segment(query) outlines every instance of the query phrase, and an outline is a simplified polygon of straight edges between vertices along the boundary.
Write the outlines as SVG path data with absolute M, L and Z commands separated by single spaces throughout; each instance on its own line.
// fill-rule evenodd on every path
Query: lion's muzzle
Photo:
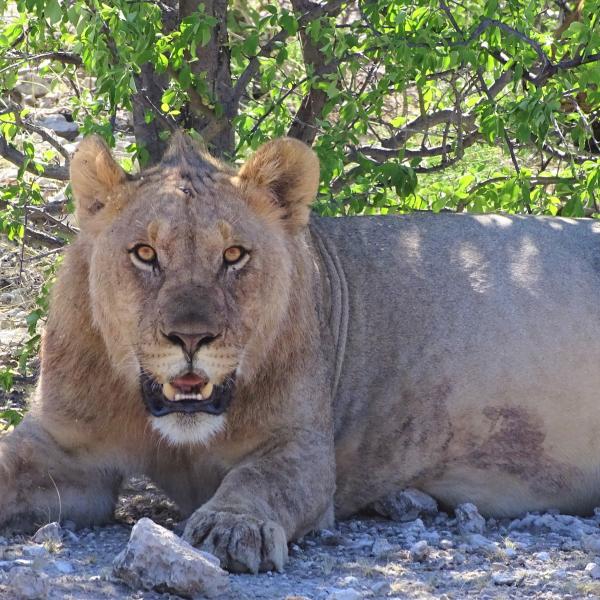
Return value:
M 141 374 L 141 387 L 143 400 L 149 412 L 156 417 L 161 417 L 173 413 L 180 413 L 189 414 L 201 412 L 219 416 L 226 411 L 232 399 L 235 386 L 235 376 L 229 377 L 221 384 L 212 386 L 208 398 L 203 395 L 191 393 L 182 395 L 177 394 L 176 399 L 172 400 L 165 395 L 164 386 L 145 374 Z

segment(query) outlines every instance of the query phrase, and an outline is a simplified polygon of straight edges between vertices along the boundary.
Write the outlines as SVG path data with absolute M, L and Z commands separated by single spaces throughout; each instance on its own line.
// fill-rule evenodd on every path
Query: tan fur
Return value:
M 318 162 L 310 149 L 295 140 L 277 140 L 261 148 L 237 174 L 206 155 L 185 136 L 176 136 L 161 165 L 140 177 L 128 178 L 98 137 L 84 139 L 72 160 L 72 182 L 81 234 L 66 255 L 54 291 L 42 352 L 42 375 L 32 406 L 23 424 L 0 444 L 2 522 L 8 527 L 23 528 L 63 516 L 84 525 L 110 518 L 120 480 L 133 473 L 148 473 L 171 493 L 185 512 L 196 511 L 189 522 L 185 537 L 217 553 L 228 568 L 242 570 L 281 569 L 287 555 L 286 541 L 312 527 L 330 508 L 334 482 L 329 418 L 324 368 L 317 340 L 306 334 L 318 328 L 314 304 L 308 300 L 315 282 L 310 255 L 306 251 L 305 228 L 318 181 Z M 215 386 L 236 373 L 236 398 L 225 415 L 196 414 L 149 417 L 140 396 L 139 371 L 151 373 L 159 385 L 188 370 L 183 352 L 160 331 L 213 327 L 221 336 L 194 354 L 194 368 L 206 374 Z M 128 252 L 137 243 L 151 244 L 159 255 L 161 275 L 137 268 Z M 222 253 L 233 244 L 248 247 L 252 258 L 241 271 L 222 272 Z M 302 473 L 307 462 L 317 466 L 316 472 Z

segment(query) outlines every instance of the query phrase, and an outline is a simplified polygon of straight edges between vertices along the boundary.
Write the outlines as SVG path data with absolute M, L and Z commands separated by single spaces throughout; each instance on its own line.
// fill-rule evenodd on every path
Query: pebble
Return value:
M 463 535 L 470 534 L 482 534 L 485 528 L 485 519 L 480 514 L 476 506 L 471 503 L 465 503 L 458 506 L 455 511 L 459 533 Z
M 395 521 L 404 522 L 411 521 L 422 515 L 436 515 L 438 511 L 438 506 L 436 500 L 430 496 L 416 489 L 408 488 L 385 498 L 374 503 L 371 507 L 379 514 Z
M 492 573 L 492 580 L 495 585 L 505 585 L 509 586 L 513 585 L 517 585 L 522 582 L 524 578 L 524 574 L 519 572 L 509 571 L 503 571 L 503 572 Z
M 327 596 L 327 600 L 360 600 L 363 598 L 363 594 L 359 591 L 353 588 L 349 588 L 345 589 L 338 589 L 334 590 Z
M 428 543 L 424 540 L 421 540 L 412 545 L 410 549 L 410 555 L 412 560 L 417 562 L 421 562 L 426 559 L 429 554 L 430 550 Z

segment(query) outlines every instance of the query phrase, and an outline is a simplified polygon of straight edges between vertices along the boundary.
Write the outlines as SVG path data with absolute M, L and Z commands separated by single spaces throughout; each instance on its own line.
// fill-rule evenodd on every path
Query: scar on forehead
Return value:
M 231 226 L 228 222 L 221 220 L 217 221 L 217 226 L 224 239 L 226 239 L 230 238 L 232 234 L 232 230 Z
M 147 228 L 147 232 L 149 241 L 154 242 L 152 243 L 156 242 L 160 224 L 157 220 L 153 220 L 148 224 Z

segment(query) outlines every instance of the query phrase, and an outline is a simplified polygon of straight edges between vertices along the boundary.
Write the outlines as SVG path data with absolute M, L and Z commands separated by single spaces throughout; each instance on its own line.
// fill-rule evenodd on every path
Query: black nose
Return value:
M 218 335 L 211 332 L 193 333 L 185 333 L 174 331 L 162 334 L 172 343 L 179 345 L 190 359 L 191 359 L 196 351 L 202 346 L 212 341 L 218 337 Z

